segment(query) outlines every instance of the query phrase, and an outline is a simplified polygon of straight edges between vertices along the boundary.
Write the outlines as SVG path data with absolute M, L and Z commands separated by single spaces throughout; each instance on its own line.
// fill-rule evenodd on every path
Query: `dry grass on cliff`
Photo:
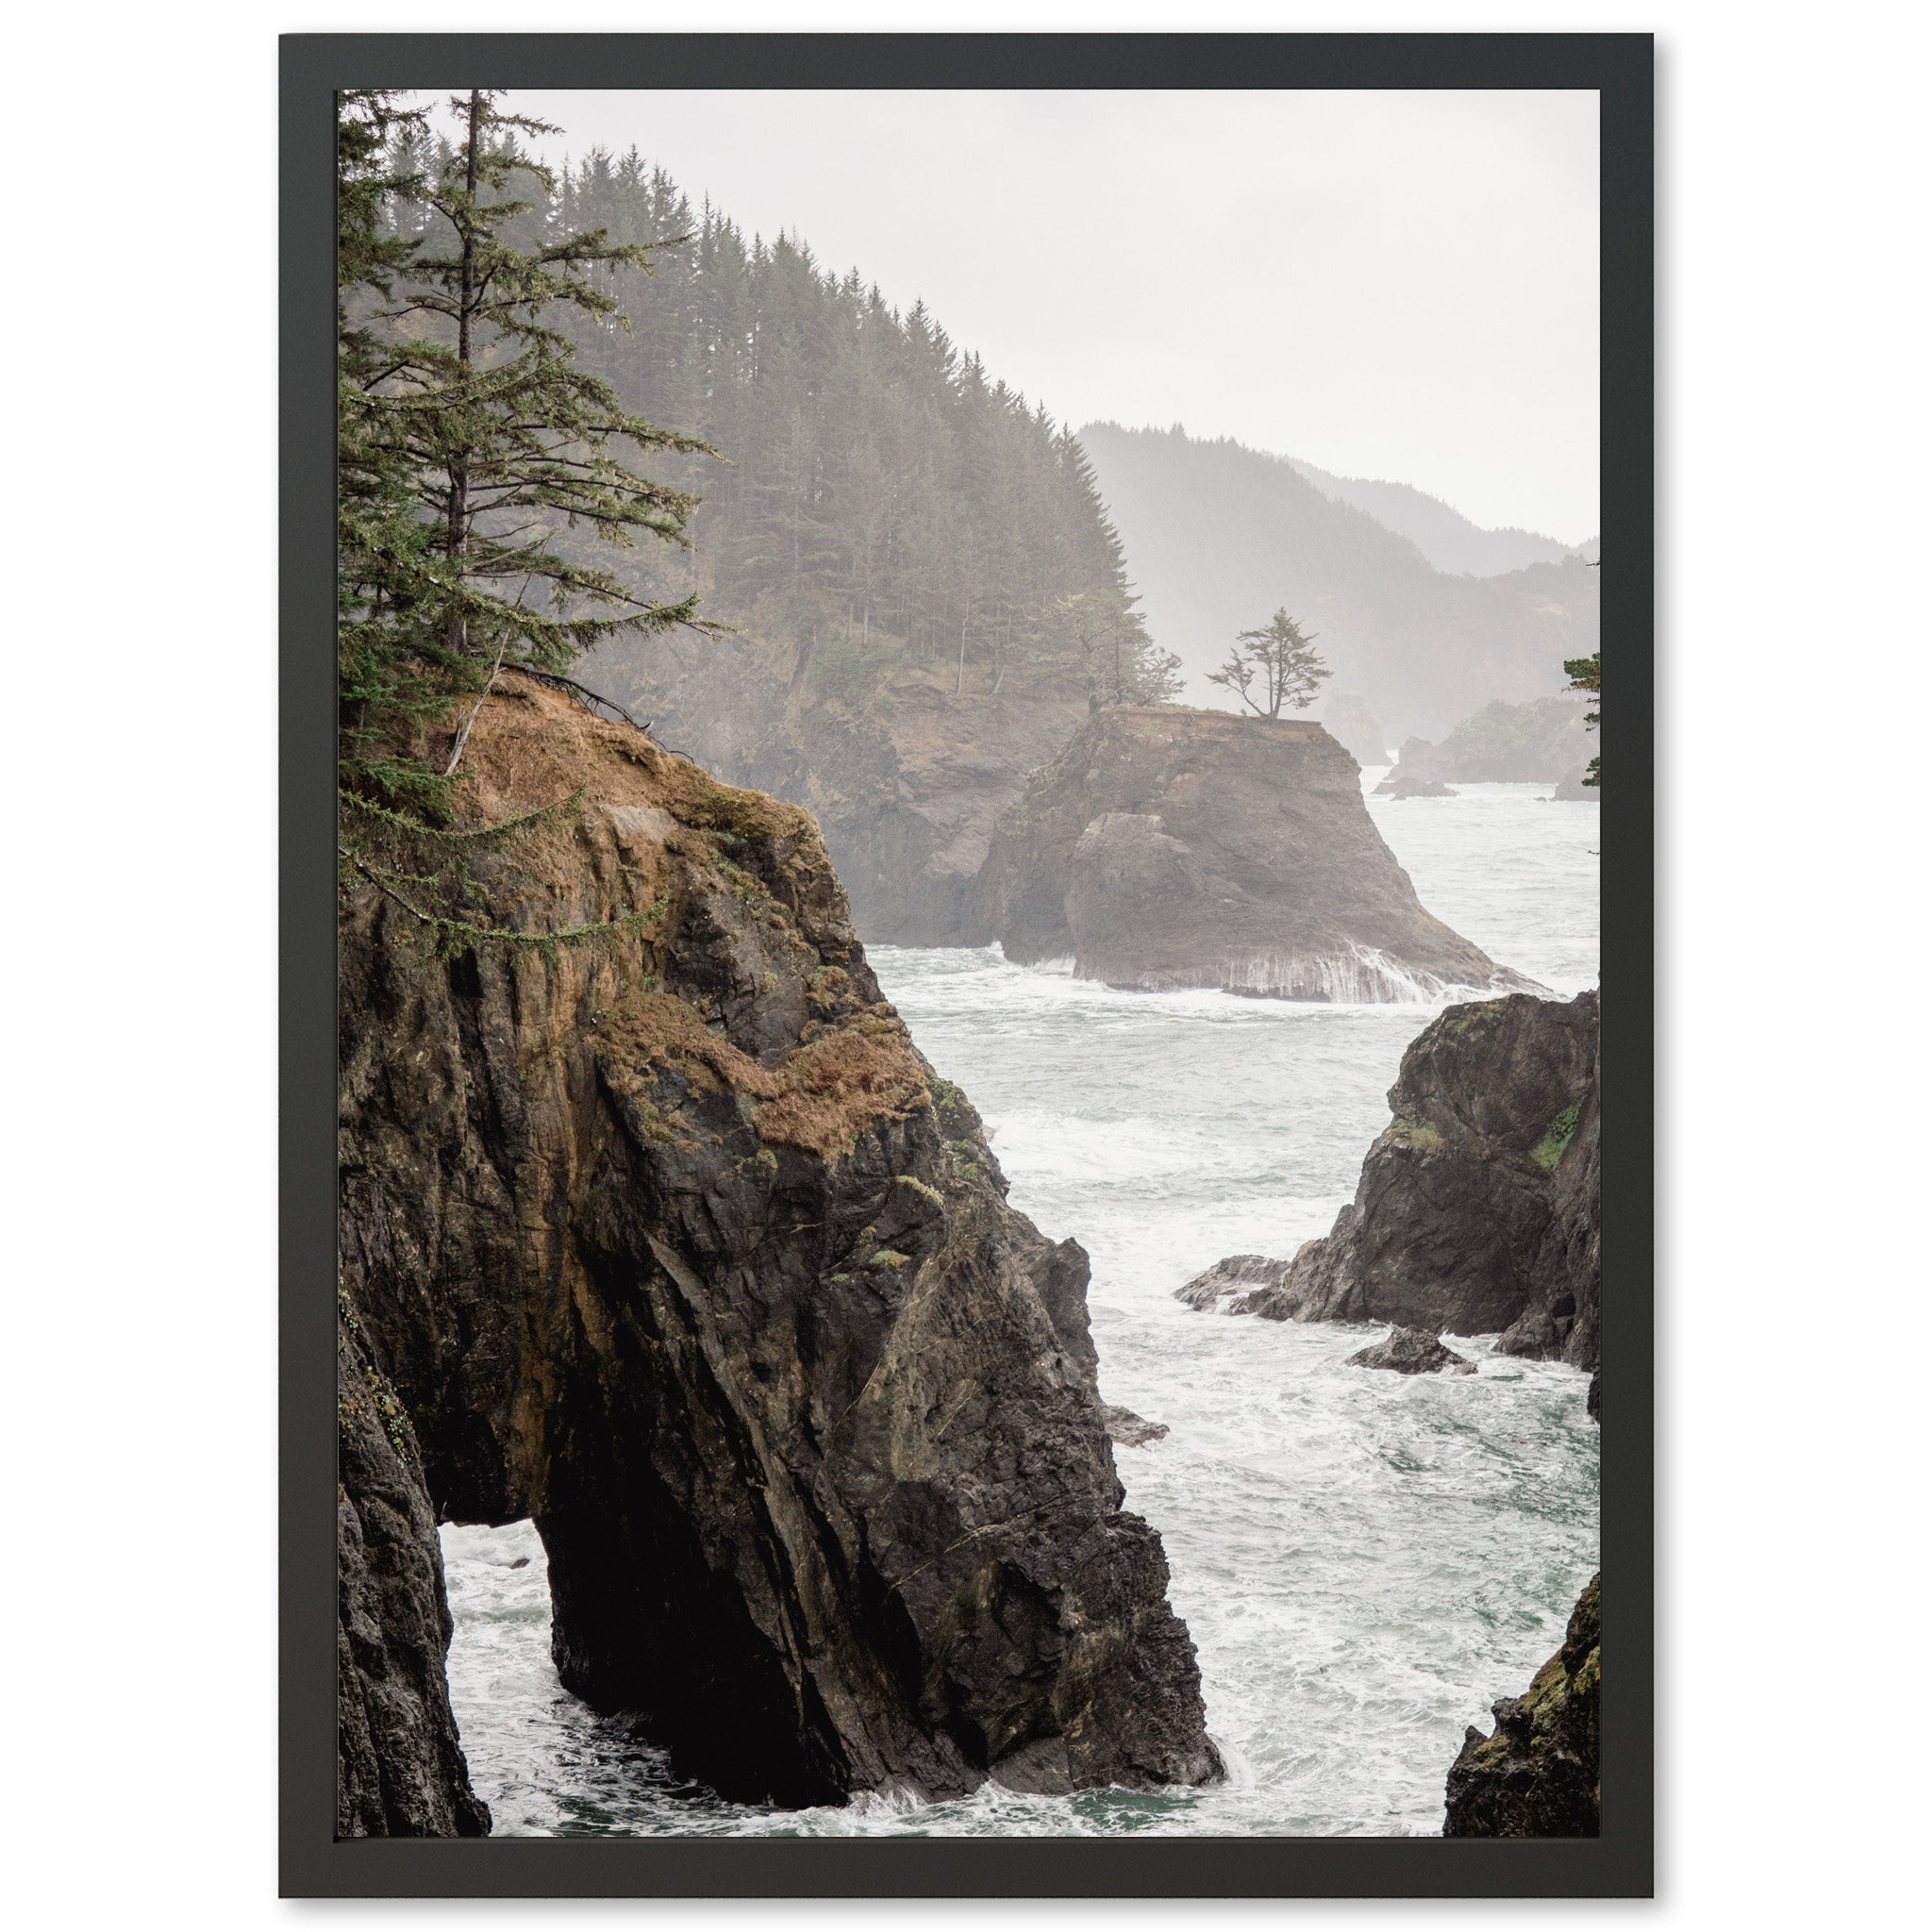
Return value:
M 658 1069 L 673 1070 L 700 1090 L 726 1091 L 745 1098 L 757 1131 L 770 1143 L 796 1146 L 833 1159 L 850 1151 L 866 1125 L 929 1102 L 924 1072 L 901 1023 L 872 1011 L 841 1026 L 822 1028 L 769 1070 L 707 1027 L 691 1007 L 670 993 L 639 991 L 601 1020 L 596 1034 L 607 1072 L 641 1101 Z

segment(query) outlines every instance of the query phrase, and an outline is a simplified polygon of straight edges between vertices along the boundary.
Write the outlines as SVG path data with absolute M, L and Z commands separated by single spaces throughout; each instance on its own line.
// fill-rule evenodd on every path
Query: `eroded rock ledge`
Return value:
M 586 792 L 581 806 L 474 866 L 475 918 L 529 932 L 640 917 L 635 929 L 564 949 L 491 945 L 449 962 L 427 958 L 414 915 L 372 887 L 349 894 L 342 920 L 341 1244 L 345 1307 L 420 1441 L 428 1507 L 411 1526 L 427 1557 L 431 1519 L 498 1523 L 533 1516 L 549 1554 L 557 1665 L 566 1685 L 599 1707 L 635 1709 L 685 1769 L 732 1797 L 806 1805 L 894 1784 L 939 1796 L 996 1777 L 1024 1790 L 1201 1782 L 1215 1774 L 1191 1641 L 1166 1602 L 1167 1567 L 1156 1533 L 1122 1507 L 1085 1321 L 1086 1256 L 1015 1213 L 971 1105 L 930 1073 L 872 977 L 811 819 L 759 794 L 740 792 L 527 680 L 506 676 L 479 713 L 466 756 L 468 804 L 488 821 Z
M 1112 707 L 1091 718 L 998 820 L 978 885 L 984 922 L 1017 963 L 1070 958 L 1077 974 L 1139 991 L 1212 988 L 1258 996 L 1337 1002 L 1433 1000 L 1452 987 L 1502 991 L 1531 986 L 1427 913 L 1365 809 L 1357 762 L 1320 724 L 1168 707 Z

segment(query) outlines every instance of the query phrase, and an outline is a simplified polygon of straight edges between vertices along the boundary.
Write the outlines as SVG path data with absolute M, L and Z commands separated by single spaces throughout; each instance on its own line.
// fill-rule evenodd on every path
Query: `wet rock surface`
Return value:
M 730 1797 L 807 1805 L 898 1783 L 938 1796 L 996 1779 L 1031 1790 L 1199 1782 L 1215 1775 L 1191 1641 L 1169 1606 L 1159 1538 L 1121 1506 L 1085 1312 L 1086 1256 L 1017 1214 L 970 1104 L 926 1067 L 872 977 L 814 824 L 804 813 L 711 776 L 525 680 L 506 675 L 478 715 L 466 756 L 466 804 L 487 822 L 584 793 L 580 807 L 474 866 L 476 918 L 526 933 L 630 921 L 587 944 L 493 946 L 438 960 L 408 908 L 373 889 L 349 893 L 342 921 L 341 1244 L 345 1294 L 422 1448 L 421 1523 L 534 1520 L 548 1551 L 555 1657 L 564 1685 L 600 1709 L 632 1711 L 682 1769 Z
M 1524 1697 L 1500 1699 L 1492 1707 L 1494 1730 L 1487 1737 L 1472 1725 L 1447 1780 L 1445 1837 L 1595 1837 L 1600 1829 L 1600 1758 L 1599 1737 L 1601 1609 L 1599 1575 L 1585 1588 L 1570 1619 L 1562 1647 L 1539 1672 Z
M 1476 1374 L 1476 1363 L 1444 1346 L 1438 1337 L 1423 1329 L 1397 1327 L 1381 1342 L 1371 1345 L 1347 1357 L 1345 1365 L 1411 1374 L 1449 1372 L 1461 1376 Z
M 1444 987 L 1528 987 L 1427 912 L 1365 809 L 1356 760 L 1318 724 L 1166 707 L 1113 707 L 1091 717 L 996 822 L 979 887 L 983 922 L 1017 963 L 1070 958 L 1078 975 L 1148 991 L 1207 986 L 1252 995 L 1315 1001 L 1374 1001 L 1433 996 Z
M 337 1526 L 339 1778 L 336 1831 L 339 1837 L 475 1836 L 488 1832 L 491 1814 L 472 1790 L 446 1688 L 445 1662 L 452 1630 L 437 1530 L 413 1431 L 387 1378 L 376 1365 L 354 1308 L 343 1296 L 338 1310 L 337 1349 L 339 1435 Z
M 1342 1208 L 1329 1236 L 1303 1245 L 1278 1289 L 1257 1291 L 1250 1310 L 1271 1319 L 1382 1321 L 1430 1331 L 1477 1334 L 1507 1330 L 1507 1352 L 1560 1357 L 1583 1368 L 1595 1367 L 1598 1325 L 1598 994 L 1593 989 L 1566 1003 L 1518 995 L 1447 1008 L 1408 1048 L 1389 1101 L 1394 1117 L 1366 1157 L 1355 1201 Z
M 1237 1306 L 1258 1290 L 1279 1289 L 1291 1265 L 1290 1261 L 1245 1254 L 1222 1259 L 1174 1291 L 1174 1298 L 1198 1310 L 1248 1311 Z
M 1124 1446 L 1141 1446 L 1166 1438 L 1170 1432 L 1168 1424 L 1149 1421 L 1124 1407 L 1114 1405 L 1107 1405 L 1104 1411 L 1108 1432 L 1112 1441 Z

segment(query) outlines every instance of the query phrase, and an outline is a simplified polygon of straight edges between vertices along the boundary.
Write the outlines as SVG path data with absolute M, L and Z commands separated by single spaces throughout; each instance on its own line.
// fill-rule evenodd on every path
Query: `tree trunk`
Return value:
M 466 377 L 473 361 L 472 313 L 476 289 L 474 229 L 466 214 L 462 237 L 458 329 L 458 358 Z M 454 563 L 460 559 L 466 547 L 468 463 L 461 456 L 449 469 L 450 485 L 445 554 Z M 477 187 L 481 105 L 480 90 L 470 91 L 465 164 L 466 193 L 473 206 Z M 466 622 L 459 608 L 451 613 L 446 638 L 451 651 L 460 654 L 467 648 Z M 452 574 L 460 581 L 460 569 Z

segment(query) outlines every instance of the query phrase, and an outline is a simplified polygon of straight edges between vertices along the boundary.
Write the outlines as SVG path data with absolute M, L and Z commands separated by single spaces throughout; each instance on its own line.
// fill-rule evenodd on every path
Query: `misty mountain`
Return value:
M 1574 552 L 1593 562 L 1600 552 L 1596 537 L 1575 546 L 1513 526 L 1491 529 L 1478 525 L 1438 498 L 1407 484 L 1337 475 L 1292 457 L 1290 464 L 1326 496 L 1363 510 L 1386 527 L 1414 542 L 1434 568 L 1450 575 L 1498 575 L 1543 562 L 1558 562 Z
M 1492 698 L 1520 703 L 1564 688 L 1563 660 L 1599 648 L 1598 573 L 1576 555 L 1487 577 L 1440 572 L 1414 541 L 1314 485 L 1293 462 L 1225 440 L 1199 441 L 1180 430 L 1129 429 L 1100 422 L 1080 432 L 1154 639 L 1181 658 L 1190 702 L 1228 708 L 1227 693 L 1206 681 L 1239 630 L 1262 624 L 1282 605 L 1314 632 L 1334 675 L 1324 696 L 1364 698 L 1395 743 L 1411 733 L 1436 739 Z

